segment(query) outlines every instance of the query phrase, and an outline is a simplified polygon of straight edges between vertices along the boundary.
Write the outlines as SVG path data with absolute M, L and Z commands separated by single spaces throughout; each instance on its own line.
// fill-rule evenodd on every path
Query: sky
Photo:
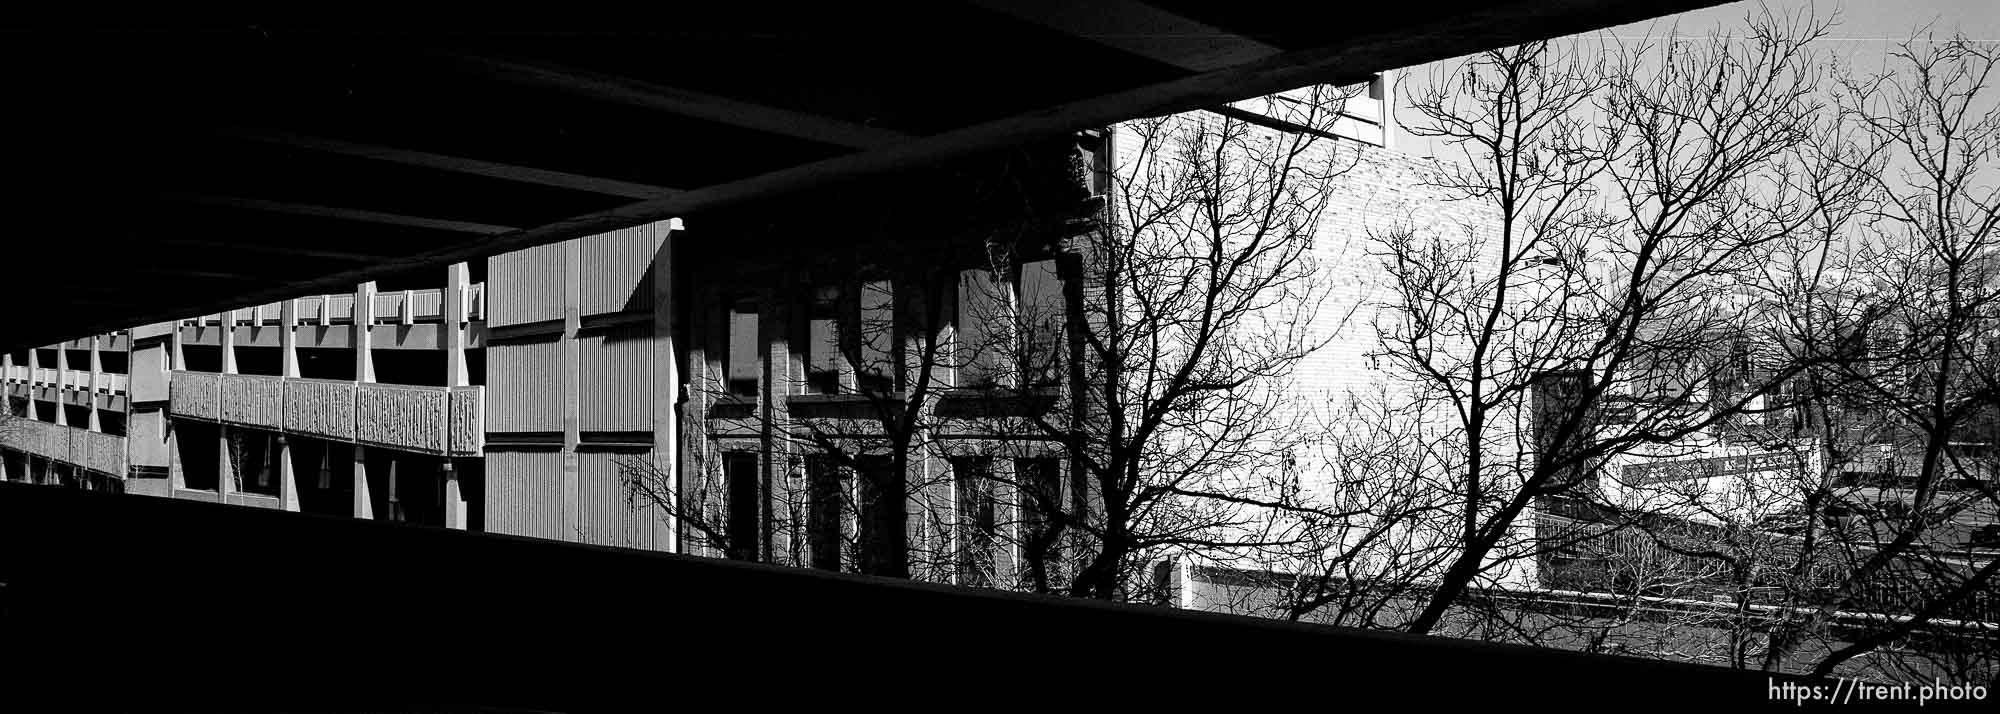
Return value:
M 1960 32 L 1969 39 L 2000 43 L 2000 0 L 1769 0 L 1765 2 L 1735 2 L 1643 22 L 1615 27 L 1604 32 L 1624 41 L 1664 36 L 1676 28 L 1683 35 L 1703 35 L 1719 27 L 1727 33 L 1746 27 L 1746 17 L 1763 5 L 1778 15 L 1807 10 L 1819 15 L 1837 11 L 1839 23 L 1815 47 L 1862 71 L 1880 71 L 1894 46 L 1927 25 L 1939 39 Z M 1456 155 L 1457 151 L 1439 151 L 1427 141 L 1399 131 L 1398 148 L 1421 156 Z M 1412 79 L 1424 76 L 1429 67 L 1418 67 L 1408 71 Z

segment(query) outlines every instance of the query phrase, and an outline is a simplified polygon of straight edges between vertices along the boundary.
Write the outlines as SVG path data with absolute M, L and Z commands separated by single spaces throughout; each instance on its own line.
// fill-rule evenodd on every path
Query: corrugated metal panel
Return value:
M 654 253 L 652 228 L 648 225 L 630 228 L 583 239 L 581 250 L 580 283 L 583 313 L 591 314 L 650 309 L 652 304 L 651 286 L 646 274 Z
M 489 451 L 485 461 L 485 527 L 488 532 L 556 539 L 562 538 L 561 527 L 563 455 L 559 452 L 515 452 Z
M 658 509 L 640 499 L 628 498 L 629 490 L 622 472 L 623 465 L 649 460 L 651 452 L 643 451 L 622 452 L 578 452 L 579 528 L 584 542 L 612 546 L 651 549 L 655 538 L 655 526 L 659 525 Z
M 585 430 L 610 431 L 642 431 L 652 429 L 651 380 L 652 374 L 651 325 L 626 325 L 580 339 L 581 428 Z
M 494 256 L 488 259 L 487 302 L 489 325 L 496 326 L 560 319 L 563 307 L 564 243 L 556 243 Z
M 559 341 L 541 341 L 528 343 L 490 344 L 487 348 L 487 428 L 489 432 L 562 431 L 562 387 L 563 362 Z

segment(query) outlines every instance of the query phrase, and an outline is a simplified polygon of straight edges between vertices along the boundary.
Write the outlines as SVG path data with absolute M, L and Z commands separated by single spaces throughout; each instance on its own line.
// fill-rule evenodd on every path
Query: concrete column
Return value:
M 220 338 L 221 352 L 221 374 L 238 374 L 235 346 L 235 321 L 234 310 L 225 310 L 222 314 Z
M 280 335 L 282 368 L 281 375 L 288 378 L 296 378 L 300 376 L 297 346 L 298 308 L 299 299 L 289 299 L 282 302 L 279 327 Z
M 357 381 L 364 382 L 375 382 L 375 372 L 372 357 L 372 325 L 374 321 L 374 307 L 375 283 L 371 281 L 358 285 L 354 295 L 353 320 L 353 346 L 356 362 L 355 372 Z
M 320 309 L 318 321 L 321 326 L 330 326 L 332 323 L 331 303 L 332 295 L 320 295 Z
M 317 485 L 320 490 L 332 489 L 331 467 L 330 463 L 331 443 L 322 443 L 322 458 L 319 464 L 317 476 Z
M 284 511 L 300 512 L 298 489 L 295 470 L 293 463 L 290 442 L 283 434 L 275 437 L 278 462 L 280 500 Z
M 578 446 L 580 442 L 580 367 L 581 353 L 578 338 L 581 316 L 581 240 L 574 239 L 564 242 L 563 309 L 563 328 L 560 339 L 563 373 L 561 377 L 562 388 L 563 440 L 561 450 L 563 459 L 562 506 L 559 529 L 564 540 L 578 540 L 580 514 Z
M 392 452 L 390 457 L 386 481 L 386 499 L 388 508 L 387 519 L 393 522 L 404 522 L 404 510 L 400 501 L 400 492 L 398 480 L 398 460 Z
M 169 488 L 168 497 L 172 497 L 174 491 L 186 489 L 185 473 L 177 430 L 174 427 L 172 418 L 163 419 L 166 432 L 169 477 Z
M 67 350 L 63 343 L 57 343 L 55 351 L 56 355 L 56 362 L 54 378 L 55 390 L 55 403 L 54 423 L 63 426 L 68 425 L 66 413 L 67 397 L 66 393 L 68 385 L 67 373 L 68 369 Z
M 182 321 L 175 320 L 173 330 L 168 334 L 169 346 L 169 361 L 168 371 L 186 370 L 186 363 L 181 334 Z
M 468 318 L 467 304 L 469 296 L 469 265 L 461 262 L 451 265 L 448 269 L 443 301 L 444 311 L 441 329 L 443 334 L 446 360 L 446 385 L 452 387 L 469 386 L 469 379 L 465 347 Z
M 652 395 L 654 456 L 656 467 L 673 481 L 673 486 L 678 490 L 679 432 L 679 397 L 680 391 L 679 362 L 675 340 L 675 321 L 673 244 L 681 226 L 680 219 L 671 219 L 663 224 L 655 224 L 655 255 L 653 259 L 653 391 Z M 679 552 L 678 522 L 670 511 L 661 514 L 666 521 L 653 547 L 669 552 Z
M 88 392 L 86 396 L 87 424 L 88 431 L 102 432 L 101 418 L 97 406 L 97 392 L 105 382 L 101 358 L 101 341 L 99 336 L 94 335 L 90 338 Z
M 230 448 L 231 428 L 225 425 L 218 425 L 217 490 L 223 501 L 227 503 L 227 496 L 238 490 L 235 482 L 238 465 Z
M 399 317 L 399 322 L 404 325 L 410 325 L 414 324 L 414 290 L 406 289 L 404 292 Z
M 26 383 L 28 395 L 26 410 L 26 418 L 33 419 L 38 419 L 38 407 L 36 401 L 37 392 L 36 379 L 36 373 L 40 368 L 38 350 L 32 348 L 28 350 Z
M 355 445 L 354 451 L 353 496 L 353 516 L 357 519 L 374 519 L 371 496 L 367 480 L 366 447 Z
M 468 529 L 467 516 L 467 505 L 463 495 L 457 472 L 451 458 L 447 457 L 442 461 L 440 472 L 442 484 L 445 527 L 451 529 L 464 530 Z
M 14 366 L 11 353 L 0 353 L 0 376 L 5 378 L 0 380 L 0 409 L 3 409 L 6 415 L 12 416 L 11 404 Z

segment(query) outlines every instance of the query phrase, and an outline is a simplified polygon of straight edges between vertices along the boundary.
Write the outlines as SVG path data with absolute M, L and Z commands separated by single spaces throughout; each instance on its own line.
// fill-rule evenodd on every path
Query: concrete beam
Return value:
M 167 200 L 236 209 L 254 210 L 275 213 L 408 227 L 442 231 L 494 235 L 519 230 L 513 227 L 472 222 L 411 216 L 361 209 L 283 202 L 241 197 L 180 193 L 166 193 L 159 196 Z
M 627 78 L 541 63 L 531 63 L 467 54 L 452 54 L 443 56 L 497 80 L 580 96 L 600 101 L 638 107 L 821 143 L 859 149 L 872 149 L 901 143 L 913 137 L 907 134 L 803 112 L 789 110 Z
M 523 183 L 627 198 L 646 199 L 677 193 L 677 189 L 611 179 L 440 154 L 277 131 L 240 128 L 224 130 L 224 135 L 234 138 L 340 155 Z

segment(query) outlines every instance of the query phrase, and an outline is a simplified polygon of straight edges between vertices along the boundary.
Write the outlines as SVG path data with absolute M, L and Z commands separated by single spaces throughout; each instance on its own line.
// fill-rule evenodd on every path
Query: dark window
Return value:
M 725 372 L 727 376 L 729 393 L 737 396 L 754 397 L 758 394 L 762 363 L 760 358 L 759 319 L 757 304 L 752 299 L 734 301 L 726 313 L 727 345 Z
M 958 551 L 957 558 L 960 585 L 989 586 L 996 580 L 994 546 L 998 535 L 998 519 L 995 484 L 991 476 L 991 459 L 986 457 L 959 457 L 951 460 L 954 480 Z
M 758 471 L 758 455 L 750 452 L 732 452 L 724 456 L 724 467 L 728 490 L 728 558 L 750 561 L 761 560 L 764 547 L 763 526 L 764 506 Z
M 1053 514 L 1063 507 L 1063 485 L 1059 460 L 1054 458 L 1025 458 L 1015 460 L 1016 480 L 1020 491 L 1021 535 L 1024 563 L 1038 559 L 1052 565 L 1054 560 L 1055 545 L 1049 531 Z
M 823 286 L 814 290 L 807 315 L 806 365 L 806 392 L 817 394 L 835 394 L 840 392 L 840 342 L 837 334 L 840 311 L 839 291 L 837 287 Z
M 901 578 L 907 574 L 906 505 L 903 473 L 895 467 L 893 459 L 885 455 L 863 455 L 856 458 L 861 476 L 856 483 L 858 507 L 856 517 L 858 566 L 862 573 Z
M 859 389 L 868 392 L 883 393 L 895 391 L 900 371 L 897 356 L 893 285 L 888 281 L 869 281 L 860 284 L 857 299 L 857 315 L 853 323 L 856 381 Z
M 808 505 L 806 537 L 811 567 L 826 570 L 841 571 L 846 531 L 846 504 L 850 478 L 849 471 L 827 455 L 812 455 L 805 460 L 808 494 Z

